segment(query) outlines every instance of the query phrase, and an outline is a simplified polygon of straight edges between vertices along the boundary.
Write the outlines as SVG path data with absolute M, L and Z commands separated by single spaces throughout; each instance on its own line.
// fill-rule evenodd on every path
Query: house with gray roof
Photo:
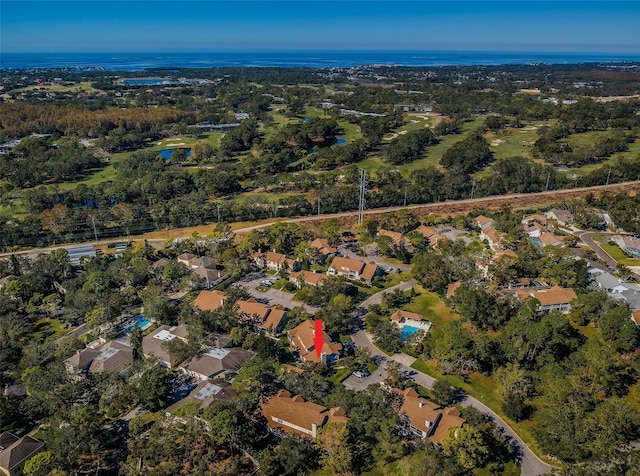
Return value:
M 25 462 L 40 451 L 44 447 L 44 443 L 30 436 L 26 435 L 21 438 L 9 432 L 0 433 L 0 473 L 9 476 L 18 476 L 23 474 L 22 472 Z

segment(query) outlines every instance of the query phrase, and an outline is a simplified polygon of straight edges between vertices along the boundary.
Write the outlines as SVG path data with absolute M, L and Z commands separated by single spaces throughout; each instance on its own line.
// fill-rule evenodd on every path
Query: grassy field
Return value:
M 33 92 L 42 91 L 60 93 L 69 93 L 88 92 L 92 93 L 99 92 L 100 90 L 93 88 L 91 81 L 85 81 L 71 84 L 59 83 L 38 86 L 34 85 L 14 90 L 15 93 L 26 92 Z

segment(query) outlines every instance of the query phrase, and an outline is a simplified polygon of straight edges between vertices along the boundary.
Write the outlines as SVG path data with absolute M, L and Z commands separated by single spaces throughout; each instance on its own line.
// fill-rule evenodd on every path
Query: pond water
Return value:
M 174 148 L 172 149 L 164 149 L 157 151 L 158 155 L 162 156 L 165 160 L 169 160 L 175 150 L 181 150 L 185 151 L 185 156 L 188 157 L 190 156 L 190 149 L 184 148 Z
M 347 142 L 346 139 L 341 138 L 337 138 L 336 145 L 346 144 L 345 143 Z

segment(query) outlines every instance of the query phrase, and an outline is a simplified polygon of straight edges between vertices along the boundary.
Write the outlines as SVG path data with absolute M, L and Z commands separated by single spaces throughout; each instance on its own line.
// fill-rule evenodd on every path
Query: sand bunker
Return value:
M 493 139 L 490 144 L 490 145 L 496 147 L 494 146 L 498 146 L 504 141 L 500 139 Z

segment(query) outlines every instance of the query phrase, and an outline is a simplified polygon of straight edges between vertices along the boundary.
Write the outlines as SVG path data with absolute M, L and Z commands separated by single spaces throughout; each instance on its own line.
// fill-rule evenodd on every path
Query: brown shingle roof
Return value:
M 488 225 L 491 225 L 496 222 L 491 218 L 487 217 L 483 215 L 478 215 L 475 220 L 478 225 L 482 228 Z
M 107 372 L 120 373 L 133 363 L 133 348 L 125 342 L 116 340 L 106 343 L 100 350 L 100 354 L 95 357 L 87 370 L 91 374 L 103 372 Z
M 318 357 L 313 340 L 315 336 L 315 324 L 313 320 L 306 320 L 294 328 L 288 331 L 287 335 L 293 345 L 298 351 L 301 357 L 305 361 L 320 362 L 322 357 Z M 342 349 L 342 345 L 338 343 L 333 343 L 323 328 L 323 335 L 324 341 L 321 352 L 326 355 L 339 354 Z
M 531 296 L 535 298 L 540 302 L 542 306 L 558 305 L 561 304 L 569 303 L 578 296 L 572 288 L 563 288 L 558 286 L 554 286 L 549 289 L 529 291 L 519 291 L 517 294 L 522 297 L 526 297 Z
M 423 225 L 420 225 L 419 227 L 414 230 L 415 231 L 422 234 L 425 238 L 428 238 L 433 235 L 437 233 L 437 232 L 436 228 Z
M 418 396 L 414 389 L 410 388 L 404 391 L 393 389 L 392 391 L 403 394 L 404 398 L 400 413 L 405 415 L 409 419 L 411 426 L 427 434 L 427 436 L 433 443 L 441 443 L 443 439 L 448 437 L 449 428 L 454 427 L 461 427 L 465 421 L 461 418 L 457 409 L 451 407 L 443 409 L 436 404 Z
M 269 312 L 270 308 L 263 304 L 259 303 L 252 298 L 248 300 L 238 300 L 236 303 L 238 307 L 238 313 L 247 316 L 253 317 L 257 319 L 264 320 Z
M 639 310 L 632 313 L 632 318 L 636 325 L 639 326 L 640 326 L 640 310 Z
M 404 310 L 398 309 L 392 314 L 391 319 L 398 322 L 401 322 L 403 318 L 406 319 L 421 320 L 424 318 L 421 315 L 416 313 Z
M 316 286 L 320 284 L 322 280 L 326 279 L 326 275 L 319 273 L 315 273 L 312 271 L 303 271 L 299 272 L 290 272 L 289 276 L 290 280 L 295 280 L 299 282 L 303 282 L 310 285 Z
M 279 429 L 289 433 L 300 434 L 307 436 L 316 436 L 309 433 L 313 433 L 313 426 L 319 428 L 330 421 L 347 421 L 343 411 L 338 408 L 330 410 L 325 407 L 311 402 L 306 402 L 301 396 L 294 396 L 293 398 L 289 392 L 281 390 L 277 395 L 273 397 L 266 403 L 261 406 L 262 414 L 266 417 L 269 428 Z M 291 424 L 308 431 L 308 433 L 293 428 L 277 421 L 278 420 Z
M 262 329 L 274 331 L 280 327 L 282 323 L 286 316 L 286 311 L 280 307 L 275 307 L 270 309 L 269 313 L 264 321 L 260 326 Z
M 190 357 L 179 365 L 180 367 L 197 374 L 204 378 L 211 378 L 223 372 L 237 372 L 245 361 L 251 358 L 255 355 L 253 352 L 239 348 L 227 348 L 223 349 L 213 348 L 209 348 L 204 352 L 195 356 Z
M 335 257 L 331 263 L 330 267 L 341 273 L 347 273 L 351 272 L 356 273 L 361 273 L 365 265 L 365 263 L 359 260 L 351 258 L 345 257 Z
M 324 255 L 332 254 L 337 252 L 337 249 L 330 246 L 328 241 L 329 240 L 325 239 L 318 238 L 310 242 L 309 246 L 317 250 L 319 254 Z
M 378 235 L 383 236 L 387 236 L 391 238 L 392 242 L 395 246 L 399 246 L 404 243 L 404 239 L 402 234 L 397 232 L 389 231 L 390 230 L 381 229 L 378 233 Z
M 371 261 L 365 265 L 365 266 L 361 273 L 361 277 L 368 280 L 372 280 L 376 274 L 378 270 L 378 268 L 375 262 Z
M 194 302 L 194 306 L 201 310 L 206 311 L 213 311 L 221 307 L 226 297 L 225 293 L 215 290 L 217 291 L 202 291 L 198 296 Z

